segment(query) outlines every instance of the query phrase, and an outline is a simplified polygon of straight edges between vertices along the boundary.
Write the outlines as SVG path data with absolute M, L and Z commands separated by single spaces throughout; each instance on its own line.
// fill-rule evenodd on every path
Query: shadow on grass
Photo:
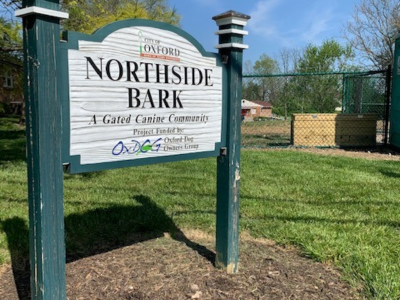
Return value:
M 29 231 L 25 221 L 21 218 L 17 217 L 13 217 L 2 222 L 0 222 L 0 228 L 2 227 L 7 236 L 7 240 L 11 257 L 13 275 L 17 289 L 19 299 L 30 299 L 30 278 L 29 255 Z
M 69 214 L 65 219 L 66 251 L 66 261 L 70 262 L 90 256 L 110 251 L 119 248 L 163 236 L 165 232 L 169 232 L 173 239 L 183 243 L 214 264 L 215 259 L 215 253 L 203 246 L 189 240 L 185 235 L 156 203 L 146 196 L 142 195 L 132 197 L 133 205 L 119 206 L 114 206 L 92 210 L 81 214 Z M 6 233 L 10 252 L 14 277 L 18 293 L 19 299 L 30 299 L 30 288 L 29 245 L 28 241 L 29 231 L 25 221 L 17 216 L 3 221 L 0 225 Z
M 382 170 L 381 173 L 385 176 L 391 178 L 400 178 L 400 173 L 398 172 L 393 172 L 385 170 Z
M 79 178 L 79 180 L 86 181 L 103 176 L 106 172 L 107 171 L 94 171 L 96 172 L 91 172 L 75 174 L 71 175 L 67 173 L 64 173 L 64 180 L 69 180 Z

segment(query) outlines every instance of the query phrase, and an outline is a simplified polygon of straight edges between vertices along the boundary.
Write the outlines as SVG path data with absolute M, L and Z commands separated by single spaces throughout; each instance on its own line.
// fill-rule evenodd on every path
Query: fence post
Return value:
M 243 44 L 243 36 L 249 34 L 243 29 L 250 17 L 246 15 L 233 11 L 227 12 L 213 17 L 220 29 L 215 33 L 219 35 L 219 44 L 215 47 L 218 49 L 224 63 L 226 63 L 228 80 L 227 95 L 228 101 L 227 126 L 226 143 L 227 147 L 226 151 L 221 151 L 221 155 L 217 158 L 217 203 L 216 238 L 216 266 L 225 270 L 229 273 L 236 273 L 238 269 L 239 212 L 240 159 L 241 135 L 241 101 L 242 79 L 243 50 L 249 47 Z
M 31 300 L 61 300 L 66 299 L 65 274 L 65 253 L 64 230 L 63 197 L 63 175 L 61 155 L 61 104 L 58 98 L 56 65 L 58 44 L 60 40 L 59 19 L 68 17 L 68 14 L 59 11 L 59 1 L 26 0 L 22 3 L 24 8 L 16 12 L 16 17 L 23 17 L 25 88 L 26 115 L 27 158 L 28 180 L 29 221 L 30 255 L 31 281 Z
M 388 141 L 389 121 L 390 109 L 391 91 L 392 71 L 392 65 L 388 65 L 386 72 L 386 96 L 385 115 L 384 135 L 384 146 L 388 146 Z

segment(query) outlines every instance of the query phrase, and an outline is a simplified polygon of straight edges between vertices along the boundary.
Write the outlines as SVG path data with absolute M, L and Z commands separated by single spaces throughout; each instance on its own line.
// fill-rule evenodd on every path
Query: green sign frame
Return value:
M 222 63 L 220 54 L 207 52 L 203 47 L 196 39 L 186 32 L 177 27 L 164 23 L 149 20 L 135 19 L 119 21 L 107 25 L 90 35 L 73 32 L 65 32 L 63 35 L 63 41 L 60 45 L 60 49 L 58 59 L 58 63 L 60 70 L 58 77 L 59 95 L 62 105 L 62 125 L 63 129 L 62 150 L 62 159 L 68 173 L 75 173 L 90 172 L 118 168 L 179 161 L 219 156 L 222 148 L 226 148 L 227 112 L 227 71 L 226 64 Z M 101 42 L 107 37 L 118 30 L 130 27 L 148 27 L 160 29 L 172 32 L 182 37 L 195 47 L 204 57 L 214 58 L 217 66 L 222 68 L 222 93 L 221 142 L 215 144 L 215 150 L 192 153 L 156 157 L 90 164 L 80 164 L 80 156 L 70 154 L 70 145 L 71 141 L 70 132 L 70 116 L 69 101 L 70 97 L 69 93 L 68 50 L 78 50 L 80 41 Z

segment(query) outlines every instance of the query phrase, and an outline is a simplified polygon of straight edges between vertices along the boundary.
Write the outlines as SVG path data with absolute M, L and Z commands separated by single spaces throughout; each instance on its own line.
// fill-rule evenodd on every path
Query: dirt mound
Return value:
M 127 299 L 135 300 L 225 299 L 309 299 L 342 299 L 360 299 L 359 293 L 340 278 L 340 273 L 329 266 L 315 262 L 300 256 L 295 250 L 282 248 L 272 242 L 252 239 L 248 237 L 241 238 L 240 251 L 240 268 L 238 274 L 229 275 L 213 266 L 215 256 L 213 239 L 204 234 L 192 231 L 173 238 L 167 235 L 161 238 L 149 240 L 108 252 L 76 260 L 67 264 L 67 298 L 71 300 L 96 299 L 106 300 Z M 7 266 L 0 270 L 0 299 L 8 300 L 29 299 L 29 273 L 26 266 Z

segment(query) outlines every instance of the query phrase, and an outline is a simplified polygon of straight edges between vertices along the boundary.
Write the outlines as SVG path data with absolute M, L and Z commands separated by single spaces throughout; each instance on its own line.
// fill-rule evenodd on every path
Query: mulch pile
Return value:
M 276 299 L 336 299 L 340 300 L 361 299 L 360 292 L 341 279 L 340 273 L 332 267 L 301 257 L 296 250 L 283 248 L 271 242 L 245 238 L 241 238 L 240 251 L 240 268 L 238 274 L 229 275 L 213 266 L 215 256 L 213 239 L 203 234 L 186 232 L 186 234 L 172 238 L 167 234 L 163 237 L 133 244 L 129 246 L 92 256 L 76 260 L 67 264 L 67 299 L 74 300 L 111 300 L 124 299 L 137 300 L 224 299 L 243 299 L 247 300 Z M 0 269 L 0 299 L 6 300 L 29 299 L 29 277 L 28 266 L 23 264 L 18 266 L 7 266 Z

